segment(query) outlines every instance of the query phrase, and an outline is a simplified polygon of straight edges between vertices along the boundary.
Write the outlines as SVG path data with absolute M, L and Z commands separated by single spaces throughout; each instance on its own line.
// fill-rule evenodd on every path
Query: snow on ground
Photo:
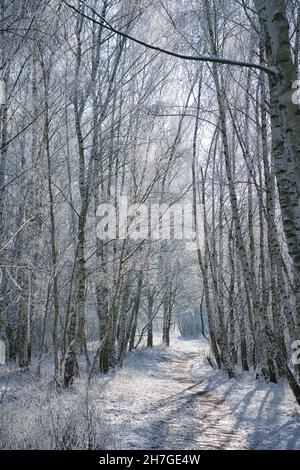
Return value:
M 213 370 L 207 363 L 208 348 L 206 341 L 172 338 L 171 347 L 167 348 L 158 344 L 152 349 L 143 348 L 127 354 L 124 368 L 108 375 L 95 378 L 89 389 L 89 403 L 96 412 L 93 417 L 93 427 L 97 428 L 97 439 L 102 439 L 103 448 L 141 449 L 300 449 L 300 414 L 296 403 L 286 383 L 272 384 L 255 381 L 250 373 L 240 375 L 238 379 L 229 381 L 225 373 Z M 56 394 L 49 387 L 49 380 L 31 382 L 30 377 L 23 374 L 23 379 L 18 375 L 11 377 L 8 386 L 8 391 L 2 404 L 3 412 L 15 410 L 17 401 L 26 410 L 27 418 L 15 412 L 21 423 L 26 422 L 25 428 L 18 424 L 18 437 L 11 433 L 10 440 L 19 448 L 33 447 L 46 448 L 53 443 L 46 439 L 41 443 L 41 430 L 47 426 L 49 411 L 60 417 L 64 413 L 67 417 L 63 422 L 64 429 L 74 412 L 80 415 L 75 423 L 85 426 L 83 417 L 86 400 L 86 381 L 82 376 L 71 390 Z M 1 374 L 0 386 L 6 386 L 5 375 Z M 42 396 L 42 404 L 38 406 L 35 400 L 37 396 Z M 39 410 L 31 420 L 33 407 Z M 34 436 L 27 439 L 27 432 Z M 34 423 L 28 428 L 29 420 Z M 78 440 L 87 438 L 83 435 Z
M 298 407 L 286 382 L 276 385 L 254 381 L 251 374 L 240 374 L 238 379 L 229 381 L 225 373 L 212 370 L 206 360 L 208 349 L 206 343 L 199 340 L 185 340 L 175 337 L 169 349 L 159 346 L 151 350 L 144 349 L 128 354 L 125 367 L 117 372 L 112 380 L 108 380 L 103 390 L 101 399 L 106 415 L 113 415 L 117 423 L 123 424 L 122 448 L 130 449 L 300 449 L 300 415 Z
M 229 380 L 225 372 L 214 371 L 202 361 L 197 359 L 192 363 L 190 371 L 192 376 L 195 380 L 201 380 L 203 386 L 210 390 L 221 399 L 226 401 L 230 409 L 230 415 L 235 419 L 235 429 L 237 433 L 246 433 L 246 448 L 251 449 L 300 449 L 300 409 L 286 381 L 277 384 L 267 383 L 263 380 L 259 381 L 253 379 L 253 373 L 239 373 L 237 380 Z

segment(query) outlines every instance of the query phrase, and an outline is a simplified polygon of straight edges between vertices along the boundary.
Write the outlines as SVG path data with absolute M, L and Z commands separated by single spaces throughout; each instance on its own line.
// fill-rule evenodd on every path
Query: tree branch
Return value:
M 84 1 L 80 0 L 80 2 L 87 6 L 101 21 L 98 21 L 69 3 L 65 0 L 62 1 L 71 9 L 85 18 L 97 24 L 100 24 L 104 28 L 112 32 L 138 44 L 148 49 L 152 50 L 177 58 L 190 61 L 207 62 L 237 66 L 256 69 L 264 72 L 270 75 L 277 75 L 278 71 L 273 67 L 269 67 L 262 64 L 258 64 L 247 62 L 234 60 L 216 56 L 199 56 L 187 55 L 178 53 L 164 49 L 158 46 L 154 46 L 134 37 L 115 28 L 92 7 L 86 4 Z

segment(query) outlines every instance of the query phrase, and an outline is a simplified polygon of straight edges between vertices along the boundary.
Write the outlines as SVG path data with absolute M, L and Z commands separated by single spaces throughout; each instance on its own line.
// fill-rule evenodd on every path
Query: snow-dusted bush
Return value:
M 113 449 L 118 447 L 117 433 L 112 423 L 105 419 L 101 412 L 101 403 L 96 406 L 97 402 L 84 385 L 69 391 L 57 392 L 49 389 L 29 391 L 24 390 L 24 394 L 22 398 L 15 399 L 9 396 L 2 402 L 0 409 L 0 449 L 56 449 L 60 450 L 75 449 Z

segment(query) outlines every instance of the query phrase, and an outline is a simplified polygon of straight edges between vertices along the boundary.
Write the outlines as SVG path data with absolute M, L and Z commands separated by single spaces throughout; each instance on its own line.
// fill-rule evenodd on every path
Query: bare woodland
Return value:
M 193 326 L 197 315 L 197 328 L 210 344 L 209 362 L 213 368 L 226 370 L 229 380 L 236 380 L 238 370 L 274 383 L 285 379 L 300 405 L 300 370 L 293 350 L 300 336 L 300 107 L 296 95 L 299 76 L 300 0 L 154 0 L 27 0 L 0 0 L 1 78 L 7 89 L 7 99 L 0 109 L 0 337 L 6 345 L 6 363 L 39 381 L 51 364 L 51 388 L 68 391 L 83 375 L 91 382 L 124 365 L 126 355 L 140 346 L 153 347 L 153 334 L 159 334 L 166 347 L 170 344 L 175 325 L 187 335 L 194 333 L 181 314 L 190 309 L 188 320 Z M 126 194 L 131 204 L 163 204 L 171 208 L 175 203 L 192 203 L 195 228 L 197 232 L 196 205 L 203 207 L 203 236 L 195 251 L 186 250 L 184 241 L 145 238 L 101 240 L 97 237 L 98 207 L 102 202 L 116 204 L 121 194 Z

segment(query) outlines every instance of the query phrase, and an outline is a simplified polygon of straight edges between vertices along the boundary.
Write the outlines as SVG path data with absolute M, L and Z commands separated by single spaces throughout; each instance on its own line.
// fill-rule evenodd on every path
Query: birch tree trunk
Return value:
M 300 181 L 300 116 L 299 107 L 292 100 L 292 84 L 296 78 L 295 67 L 292 59 L 289 32 L 289 26 L 286 15 L 284 0 L 256 0 L 256 4 L 259 15 L 268 63 L 276 68 L 277 73 L 275 77 L 269 77 L 272 139 L 272 149 L 275 166 L 276 178 L 284 229 L 289 253 L 293 266 L 296 304 L 295 315 L 296 337 L 300 338 L 300 209 L 299 201 Z

